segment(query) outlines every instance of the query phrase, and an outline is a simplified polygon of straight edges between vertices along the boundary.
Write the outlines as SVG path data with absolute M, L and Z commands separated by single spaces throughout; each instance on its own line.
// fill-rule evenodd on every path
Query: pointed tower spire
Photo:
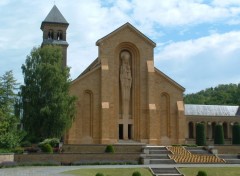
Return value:
M 42 46 L 51 44 L 54 45 L 58 45 L 62 47 L 63 57 L 63 65 L 66 66 L 67 64 L 67 50 L 68 44 L 66 40 L 66 32 L 69 25 L 69 24 L 59 10 L 55 4 L 47 16 L 44 20 L 41 25 L 41 29 L 43 32 L 43 39 Z

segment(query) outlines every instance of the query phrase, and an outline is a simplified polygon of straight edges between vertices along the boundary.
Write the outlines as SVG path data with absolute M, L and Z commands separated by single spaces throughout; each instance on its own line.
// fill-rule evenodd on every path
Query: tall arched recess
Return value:
M 84 101 L 83 108 L 83 118 L 82 129 L 82 133 L 84 137 L 92 137 L 93 131 L 93 95 L 92 91 L 88 90 L 85 90 L 84 93 L 84 99 L 83 103 Z
M 170 97 L 168 93 L 164 92 L 162 94 L 161 92 L 160 105 L 160 111 L 161 125 L 162 123 L 161 127 L 163 128 L 162 133 L 162 134 L 160 135 L 169 137 L 171 136 L 170 125 L 171 127 L 170 112 Z
M 132 82 L 131 95 L 131 99 L 130 120 L 132 120 L 132 124 L 133 134 L 132 136 L 134 140 L 139 140 L 141 139 L 140 132 L 140 123 L 141 125 L 140 119 L 141 121 L 140 114 L 140 108 L 139 108 L 141 104 L 140 87 L 140 55 L 139 50 L 136 45 L 130 42 L 122 42 L 116 47 L 115 52 L 115 58 L 114 62 L 115 72 L 116 77 L 119 78 L 120 74 L 119 72 L 120 68 L 120 63 L 119 54 L 123 51 L 127 51 L 130 53 L 131 57 L 131 64 Z M 116 96 L 117 100 L 115 101 L 120 103 L 118 104 L 121 105 L 120 94 L 121 96 L 120 90 L 120 84 L 119 79 L 114 80 L 118 82 L 115 84 L 119 86 L 115 88 L 116 94 L 120 96 Z M 120 105 L 116 110 L 116 117 L 120 117 L 121 110 L 120 109 Z

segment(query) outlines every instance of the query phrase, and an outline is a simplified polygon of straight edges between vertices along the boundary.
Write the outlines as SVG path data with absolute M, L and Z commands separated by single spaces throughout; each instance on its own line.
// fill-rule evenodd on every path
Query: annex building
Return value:
M 221 123 L 224 128 L 224 134 L 227 141 L 231 141 L 231 129 L 233 124 L 240 121 L 240 110 L 238 106 L 197 105 L 184 105 L 183 98 L 184 87 L 180 85 L 155 67 L 154 64 L 154 50 L 156 44 L 128 22 L 96 42 L 98 49 L 98 57 L 71 83 L 70 94 L 78 97 L 76 117 L 70 129 L 65 137 L 65 144 L 113 144 L 121 142 L 136 142 L 157 145 L 182 144 L 195 142 L 195 125 L 200 122 L 206 125 L 206 131 L 208 142 L 211 143 L 214 137 L 213 131 L 216 124 Z M 67 48 L 68 46 L 66 34 L 68 23 L 55 5 L 42 23 L 41 28 L 43 32 L 43 41 L 42 45 L 49 44 L 54 44 L 62 46 L 63 50 L 63 64 L 67 65 Z

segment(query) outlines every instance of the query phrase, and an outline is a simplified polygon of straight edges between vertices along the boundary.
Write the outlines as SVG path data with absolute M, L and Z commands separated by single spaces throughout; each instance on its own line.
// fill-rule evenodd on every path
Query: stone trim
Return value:
M 102 109 L 109 109 L 109 102 L 102 102 Z

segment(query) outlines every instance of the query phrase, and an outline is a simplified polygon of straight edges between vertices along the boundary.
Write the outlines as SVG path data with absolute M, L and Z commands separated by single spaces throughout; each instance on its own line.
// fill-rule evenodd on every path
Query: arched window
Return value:
M 92 125 L 93 121 L 93 95 L 92 91 L 88 90 L 86 90 L 84 91 L 84 95 L 83 99 L 84 97 L 83 112 L 83 122 L 82 127 L 83 135 L 86 137 L 92 137 L 93 123 Z
M 160 116 L 162 120 L 163 129 L 167 129 L 162 131 L 161 132 L 163 136 L 171 137 L 169 136 L 171 136 L 170 132 L 171 134 L 170 128 L 171 124 L 170 117 L 170 98 L 169 94 L 168 94 L 165 92 L 164 91 L 161 95 L 160 106 Z
M 189 122 L 188 125 L 188 127 L 189 139 L 193 139 L 194 137 L 194 126 L 193 122 Z
M 57 40 L 63 40 L 63 36 L 62 31 L 58 31 L 57 36 Z
M 227 139 L 228 137 L 228 126 L 227 122 L 224 122 L 223 124 L 224 138 Z
M 48 35 L 48 39 L 53 39 L 54 35 L 54 34 L 53 30 L 49 30 Z

